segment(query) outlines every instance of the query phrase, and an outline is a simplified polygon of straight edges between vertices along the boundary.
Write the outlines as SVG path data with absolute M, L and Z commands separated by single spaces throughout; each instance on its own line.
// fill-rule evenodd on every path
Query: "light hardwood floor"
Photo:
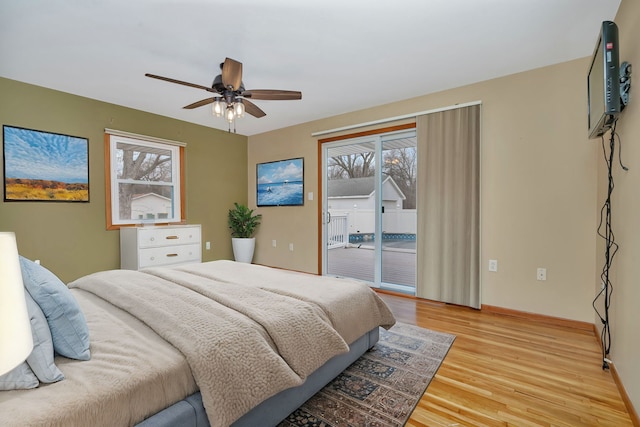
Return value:
M 633 426 L 631 420 L 610 372 L 602 370 L 600 348 L 593 332 L 574 328 L 422 300 L 380 293 L 384 301 L 390 306 L 398 321 L 456 335 L 456 340 L 406 426 L 615 426 Z

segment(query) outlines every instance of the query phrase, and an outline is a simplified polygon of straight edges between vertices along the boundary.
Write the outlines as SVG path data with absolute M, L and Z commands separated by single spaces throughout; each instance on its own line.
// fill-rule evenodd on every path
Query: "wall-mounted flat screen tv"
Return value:
M 604 134 L 611 127 L 621 110 L 620 91 L 618 29 L 615 23 L 611 21 L 603 21 L 597 42 L 591 60 L 588 75 L 588 123 L 589 139 L 597 138 Z

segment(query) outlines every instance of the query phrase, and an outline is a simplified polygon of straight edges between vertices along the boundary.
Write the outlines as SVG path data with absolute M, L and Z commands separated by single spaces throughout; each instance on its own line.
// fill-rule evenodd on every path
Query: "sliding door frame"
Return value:
M 324 274 L 324 266 L 325 242 L 323 229 L 326 219 L 325 217 L 323 185 L 325 177 L 325 172 L 324 144 L 341 141 L 379 135 L 413 129 L 416 129 L 416 122 L 411 122 L 382 128 L 335 136 L 318 140 L 318 231 L 318 275 Z M 375 269 L 374 276 L 381 284 L 381 267 L 380 262 L 376 262 L 374 266 Z M 376 179 L 376 194 L 381 195 L 380 180 Z M 376 215 L 380 215 L 381 201 L 378 200 L 377 204 Z M 376 248 L 376 259 L 380 259 L 381 248 Z M 376 220 L 376 228 L 382 228 L 381 221 Z M 378 147 L 376 154 L 376 158 L 381 154 L 377 152 L 381 148 Z M 381 230 L 376 229 L 379 236 Z

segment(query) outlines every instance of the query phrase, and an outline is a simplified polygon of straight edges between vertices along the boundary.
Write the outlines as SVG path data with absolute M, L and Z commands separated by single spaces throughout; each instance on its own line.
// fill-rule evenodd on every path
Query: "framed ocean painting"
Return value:
M 89 180 L 88 139 L 61 134 L 3 125 L 4 193 L 4 201 L 89 202 Z
M 257 164 L 257 207 L 276 206 L 302 206 L 304 203 L 304 162 L 303 158 L 296 158 L 284 160 Z

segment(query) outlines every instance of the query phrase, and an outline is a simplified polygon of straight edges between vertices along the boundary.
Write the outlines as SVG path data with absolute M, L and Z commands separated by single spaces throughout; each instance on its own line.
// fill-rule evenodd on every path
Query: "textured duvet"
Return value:
M 191 375 L 201 392 L 211 426 L 227 426 L 259 403 L 282 390 L 302 384 L 306 377 L 332 357 L 348 351 L 348 344 L 377 326 L 390 327 L 395 321 L 389 309 L 371 289 L 361 283 L 226 261 L 215 261 L 172 268 L 156 268 L 139 271 L 117 270 L 96 273 L 77 280 L 68 286 L 75 292 L 89 295 L 103 306 L 111 306 L 133 316 L 183 355 L 190 372 L 177 374 L 182 384 L 177 400 L 192 392 L 187 380 Z M 161 402 L 144 402 L 154 408 L 146 416 L 167 405 L 167 394 L 171 395 L 172 379 L 164 380 L 161 367 L 157 373 L 163 397 Z M 86 407 L 87 395 L 78 399 L 78 408 L 64 410 L 85 412 L 80 419 L 90 419 L 100 411 L 118 412 L 117 407 Z M 142 352 L 150 365 L 157 366 L 151 354 Z M 96 353 L 92 342 L 92 352 L 98 360 L 102 357 L 100 350 Z M 122 398 L 133 403 L 144 396 Z M 119 357 L 106 357 L 104 361 L 117 361 Z M 129 392 L 123 382 L 123 393 Z M 18 396 L 30 396 L 27 391 Z

